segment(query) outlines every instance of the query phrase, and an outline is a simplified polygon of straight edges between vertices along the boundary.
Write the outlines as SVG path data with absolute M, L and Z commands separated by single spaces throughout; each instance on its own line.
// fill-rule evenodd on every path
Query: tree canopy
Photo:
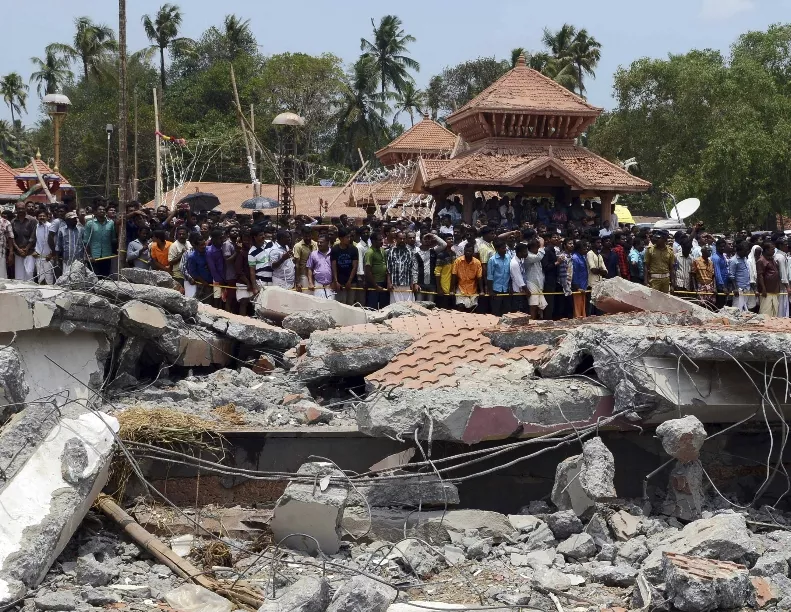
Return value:
M 789 215 L 791 192 L 791 97 L 791 25 L 776 25 L 763 32 L 747 32 L 733 45 L 728 56 L 712 50 L 693 51 L 663 59 L 642 59 L 616 72 L 614 84 L 617 107 L 599 120 L 589 134 L 589 146 L 610 159 L 637 158 L 641 174 L 657 188 L 651 197 L 655 205 L 665 190 L 679 198 L 699 197 L 703 204 L 699 213 L 702 218 L 721 227 L 754 227 L 762 225 L 767 216 L 780 212 Z

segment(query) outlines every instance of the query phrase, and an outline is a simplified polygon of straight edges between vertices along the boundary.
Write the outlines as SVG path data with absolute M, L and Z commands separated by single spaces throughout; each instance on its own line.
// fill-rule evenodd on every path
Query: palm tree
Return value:
M 13 126 L 7 120 L 0 120 L 0 157 L 1 157 L 10 163 L 17 153 Z
M 595 69 L 600 59 L 601 55 L 600 51 L 601 45 L 596 39 L 588 35 L 588 31 L 584 28 L 577 32 L 571 47 L 571 61 L 576 68 L 579 91 L 581 97 L 584 93 L 585 89 L 583 82 L 584 75 L 588 75 L 595 78 Z
M 401 92 L 405 85 L 413 79 L 406 70 L 410 69 L 420 71 L 419 63 L 406 55 L 408 43 L 412 43 L 416 40 L 413 36 L 405 34 L 401 21 L 396 15 L 387 15 L 381 18 L 379 26 L 371 19 L 374 37 L 372 43 L 365 39 L 361 39 L 361 48 L 363 56 L 374 60 L 378 69 L 382 100 L 385 100 L 385 93 L 391 84 L 397 92 Z
M 37 82 L 37 92 L 40 97 L 47 94 L 56 93 L 60 90 L 65 82 L 73 78 L 73 74 L 69 68 L 69 62 L 64 58 L 58 56 L 52 45 L 48 45 L 45 49 L 45 56 L 43 60 L 37 57 L 32 57 L 31 62 L 39 69 L 31 74 L 30 82 Z
M 363 149 L 369 152 L 381 147 L 389 138 L 388 128 L 385 116 L 390 112 L 390 108 L 377 91 L 379 80 L 378 72 L 379 68 L 373 58 L 363 56 L 354 65 L 349 80 L 342 93 L 342 99 L 337 117 L 337 126 L 336 138 L 331 151 L 333 158 L 337 161 L 347 164 L 358 165 L 357 148 Z
M 564 24 L 557 32 L 553 32 L 547 28 L 543 29 L 542 42 L 549 50 L 553 56 L 559 59 L 568 59 L 571 55 L 571 51 L 577 32 L 576 27 L 569 24 Z
M 147 15 L 142 16 L 143 27 L 148 38 L 159 51 L 160 61 L 160 73 L 161 85 L 163 92 L 166 86 L 165 77 L 165 60 L 164 55 L 166 47 L 179 51 L 187 51 L 195 44 L 191 39 L 177 36 L 182 22 L 182 15 L 178 5 L 166 3 L 160 7 L 154 19 Z
M 412 82 L 407 82 L 402 90 L 395 99 L 395 109 L 396 115 L 404 112 L 409 113 L 411 125 L 414 126 L 414 113 L 422 114 L 426 101 L 426 96 L 424 92 L 416 88 Z
M 4 76 L 0 82 L 0 93 L 4 101 L 11 111 L 12 127 L 16 125 L 14 113 L 20 115 L 23 110 L 26 111 L 26 106 L 27 92 L 29 88 L 23 81 L 22 77 L 15 71 Z
M 83 78 L 87 80 L 89 71 L 96 71 L 100 60 L 109 52 L 115 51 L 117 47 L 113 30 L 108 26 L 94 23 L 89 17 L 79 17 L 75 19 L 76 30 L 73 41 L 73 45 L 54 43 L 49 46 L 57 53 L 61 53 L 70 59 L 79 59 L 83 67 Z
M 255 40 L 250 28 L 250 19 L 243 20 L 234 14 L 228 14 L 224 20 L 224 35 L 226 43 L 226 50 L 229 60 L 232 61 L 243 51 L 249 48 L 251 40 Z

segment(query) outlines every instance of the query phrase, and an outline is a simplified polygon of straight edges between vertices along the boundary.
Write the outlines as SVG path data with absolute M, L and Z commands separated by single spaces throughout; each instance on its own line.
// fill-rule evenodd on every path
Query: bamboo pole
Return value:
M 155 164 L 156 168 L 155 173 L 155 207 L 158 208 L 161 203 L 162 194 L 161 173 L 161 146 L 159 133 L 160 131 L 158 105 L 157 89 L 153 88 L 154 104 L 155 139 Z
M 50 204 L 54 204 L 56 201 L 56 199 L 50 191 L 45 182 L 36 163 L 36 159 L 31 156 L 31 163 L 39 183 L 42 187 L 48 199 Z
M 335 203 L 346 190 L 359 175 L 365 169 L 369 162 L 366 160 L 363 164 L 361 168 L 347 181 L 343 188 L 327 206 L 327 210 L 335 204 Z
M 127 66 L 127 45 L 126 28 L 127 24 L 126 7 L 126 0 L 119 0 L 119 29 L 118 33 L 119 67 L 119 95 L 118 118 L 118 139 L 119 153 L 118 168 L 119 188 L 118 217 L 118 271 L 125 267 L 127 204 L 129 200 L 128 167 L 128 89 Z
M 225 588 L 216 581 L 207 576 L 191 563 L 176 553 L 155 536 L 151 534 L 140 525 L 127 513 L 115 503 L 111 497 L 105 494 L 99 494 L 96 503 L 97 507 L 106 515 L 116 521 L 133 540 L 182 578 L 193 581 L 197 584 L 231 600 L 236 600 L 256 609 L 265 603 L 263 599 L 252 595 Z
M 248 139 L 247 131 L 245 125 L 245 120 L 244 113 L 241 107 L 234 71 L 233 63 L 230 64 L 230 73 L 235 105 L 240 122 L 248 163 L 255 198 L 260 195 L 254 160 L 252 156 L 251 143 Z

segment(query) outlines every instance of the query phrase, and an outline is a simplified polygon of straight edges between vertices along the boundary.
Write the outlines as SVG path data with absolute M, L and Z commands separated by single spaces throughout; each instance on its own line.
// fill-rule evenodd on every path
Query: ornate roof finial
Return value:
M 428 112 L 424 112 L 423 115 L 423 119 L 425 120 L 429 120 L 430 118 L 430 116 Z
M 41 154 L 40 149 L 37 149 L 36 158 L 36 160 L 41 160 Z
M 517 60 L 516 65 L 518 67 L 522 67 L 526 66 L 526 58 L 524 52 L 521 52 Z

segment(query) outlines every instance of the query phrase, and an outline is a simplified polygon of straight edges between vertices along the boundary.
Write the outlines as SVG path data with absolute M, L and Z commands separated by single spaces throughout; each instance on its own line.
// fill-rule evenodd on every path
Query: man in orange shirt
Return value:
M 478 305 L 478 295 L 483 293 L 483 268 L 480 260 L 474 257 L 474 242 L 469 241 L 465 244 L 463 257 L 458 258 L 453 264 L 451 282 L 451 292 L 456 294 L 456 305 L 458 309 L 465 311 L 471 311 Z
M 166 239 L 167 235 L 166 231 L 162 229 L 158 229 L 153 232 L 153 240 L 150 246 L 151 261 L 152 269 L 171 272 L 171 267 L 168 258 L 169 249 L 172 243 Z

